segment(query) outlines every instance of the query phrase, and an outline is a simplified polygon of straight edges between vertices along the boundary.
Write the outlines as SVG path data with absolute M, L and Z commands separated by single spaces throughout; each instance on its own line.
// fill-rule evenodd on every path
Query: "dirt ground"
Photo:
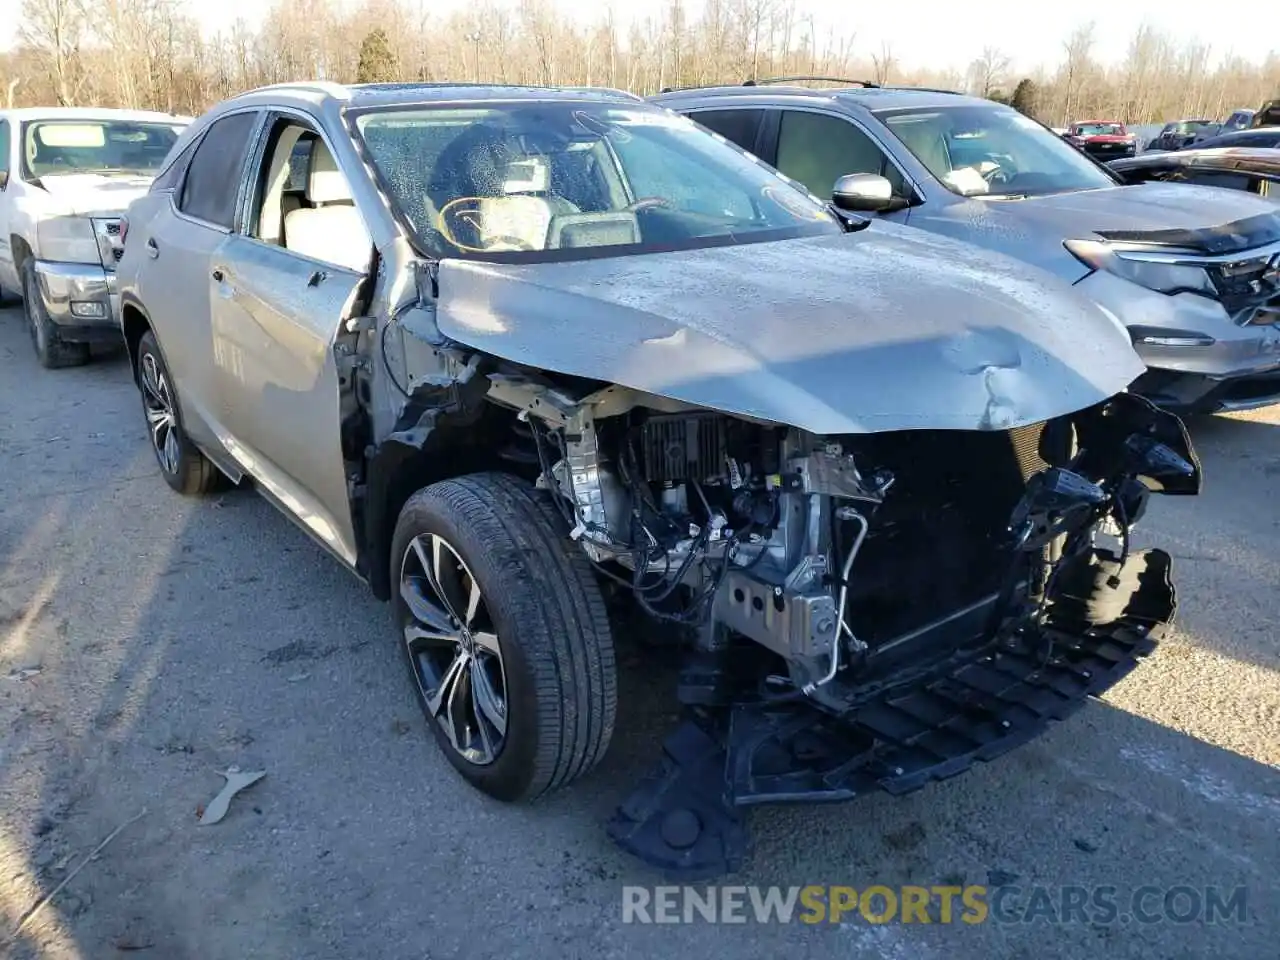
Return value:
M 184 501 L 162 483 L 147 445 L 136 393 L 119 358 L 56 373 L 38 369 L 16 309 L 0 311 L 0 940 L 105 837 L 136 816 L 0 956 L 94 960 L 132 955 L 178 960 L 698 957 L 709 958 L 1091 958 L 1097 956 L 1255 960 L 1276 954 L 1280 836 L 1280 410 L 1192 423 L 1208 479 L 1202 499 L 1154 501 L 1142 536 L 1173 551 L 1181 605 L 1179 634 L 1104 700 L 1003 759 L 904 798 L 875 795 L 844 806 L 766 809 L 750 816 L 753 850 L 735 884 L 932 884 L 1245 887 L 1244 922 L 898 924 L 623 924 L 622 886 L 663 881 L 610 845 L 602 823 L 656 754 L 657 737 L 672 722 L 671 673 L 624 648 L 620 729 L 602 769 L 571 789 L 530 807 L 500 806 L 467 788 L 438 754 L 418 714 L 385 607 L 266 503 L 247 491 Z M 195 822 L 231 765 L 268 771 L 214 827 Z

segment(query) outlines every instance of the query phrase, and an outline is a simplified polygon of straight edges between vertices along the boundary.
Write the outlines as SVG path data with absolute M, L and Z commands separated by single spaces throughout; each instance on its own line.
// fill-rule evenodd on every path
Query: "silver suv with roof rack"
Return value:
M 147 196 L 132 204 L 120 274 L 123 326 L 158 467 L 175 491 L 204 494 L 226 479 L 250 483 L 392 607 L 396 638 L 429 727 L 451 765 L 479 789 L 504 800 L 529 799 L 587 773 L 606 752 L 619 712 L 613 625 L 641 620 L 689 657 L 676 692 L 690 719 L 671 735 L 661 767 L 620 808 L 609 829 L 623 847 L 670 869 L 723 870 L 742 855 L 741 807 L 759 802 L 843 799 L 877 786 L 901 793 L 1016 747 L 1116 681 L 1153 648 L 1175 613 L 1167 553 L 1128 547 L 1150 492 L 1196 494 L 1199 468 L 1179 419 L 1124 391 L 1142 367 L 1118 324 L 1054 277 L 993 253 L 906 227 L 840 216 L 762 163 L 686 119 L 620 92 L 474 86 L 296 84 L 252 92 L 224 103 L 191 125 Z
M 692 118 L 772 165 L 816 196 L 849 210 L 888 219 L 985 246 L 1050 271 L 1075 286 L 1122 321 L 1149 370 L 1134 388 L 1167 408 L 1195 412 L 1244 409 L 1280 401 L 1280 210 L 1267 200 L 1236 191 L 1174 183 L 1125 184 L 1119 175 L 1078 151 L 1041 124 L 1000 103 L 950 92 L 821 78 L 790 77 L 726 86 L 667 91 L 651 100 Z M 820 82 L 838 84 L 825 89 L 805 84 Z

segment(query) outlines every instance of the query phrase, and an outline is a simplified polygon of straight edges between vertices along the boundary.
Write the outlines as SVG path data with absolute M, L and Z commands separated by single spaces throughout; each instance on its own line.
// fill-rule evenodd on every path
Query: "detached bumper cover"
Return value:
M 1153 650 L 1173 620 L 1176 604 L 1168 553 L 1152 550 L 1131 554 L 1122 567 L 1109 551 L 1091 551 L 1062 569 L 1044 627 L 1035 634 L 992 639 L 969 648 L 910 682 L 883 690 L 843 716 L 833 717 L 804 703 L 739 703 L 725 725 L 690 719 L 667 740 L 661 765 L 625 800 L 608 826 L 610 834 L 621 847 L 660 868 L 689 877 L 707 877 L 735 869 L 747 847 L 739 809 L 761 803 L 842 801 L 877 788 L 899 795 L 965 771 L 976 761 L 991 760 L 1030 740 L 1118 682 Z
M 120 305 L 114 272 L 107 271 L 100 265 L 68 263 L 39 260 L 34 267 L 43 304 L 62 339 L 72 341 L 114 341 L 120 339 L 119 321 Z

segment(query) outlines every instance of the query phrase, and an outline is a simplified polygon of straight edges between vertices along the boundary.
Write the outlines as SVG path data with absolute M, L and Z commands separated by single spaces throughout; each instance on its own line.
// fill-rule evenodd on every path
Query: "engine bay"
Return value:
M 1149 407 L 1129 396 L 1059 420 L 991 431 L 919 430 L 818 437 L 796 428 L 693 408 L 615 387 L 578 394 L 496 377 L 488 399 L 516 409 L 533 434 L 540 485 L 552 491 L 566 523 L 600 576 L 631 597 L 643 615 L 684 635 L 696 651 L 723 659 L 749 644 L 771 656 L 752 696 L 804 698 L 829 712 L 842 713 L 858 702 L 860 686 L 883 679 L 886 672 L 945 659 L 964 647 L 989 642 L 1003 623 L 1044 614 L 1046 586 L 1059 565 L 1109 532 L 1127 555 L 1129 527 L 1141 516 L 1147 494 L 1198 472 L 1179 437 L 1158 431 Z

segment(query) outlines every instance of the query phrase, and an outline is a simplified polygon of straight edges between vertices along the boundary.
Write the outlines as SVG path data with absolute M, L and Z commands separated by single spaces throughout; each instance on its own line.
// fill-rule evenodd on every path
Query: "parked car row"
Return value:
M 1272 146 L 1273 142 L 1267 142 L 1280 128 L 1280 99 L 1265 102 L 1258 110 L 1240 109 L 1234 111 L 1221 123 L 1206 119 L 1178 121 L 1166 124 L 1160 132 L 1146 147 L 1150 150 L 1175 151 L 1194 146 L 1198 148 L 1213 146 Z M 1269 131 L 1256 138 L 1226 139 L 1234 135 L 1243 135 L 1247 132 L 1257 133 L 1261 127 Z
M 1129 544 L 1152 494 L 1195 495 L 1201 469 L 1177 410 L 1220 410 L 1280 396 L 1280 207 L 1249 193 L 1161 182 L 1132 185 L 1013 109 L 953 93 L 859 85 L 758 84 L 671 92 L 648 101 L 621 91 L 437 85 L 294 83 L 233 97 L 185 127 L 124 217 L 86 216 L 8 246 L 5 282 L 89 255 L 89 246 L 45 246 L 50 237 L 111 236 L 96 262 L 140 391 L 142 415 L 164 481 L 190 495 L 233 482 L 254 486 L 385 601 L 428 725 L 450 763 L 478 789 L 507 801 L 534 797 L 586 774 L 607 750 L 619 710 L 613 631 L 620 618 L 645 617 L 687 652 L 676 695 L 689 717 L 665 743 L 660 764 L 619 809 L 608 830 L 625 849 L 669 870 L 703 874 L 731 868 L 743 851 L 742 807 L 758 803 L 847 799 L 875 787 L 902 794 L 1020 745 L 1126 675 L 1163 635 L 1175 613 L 1169 554 Z M 47 192 L 62 172 L 30 167 L 31 118 L 6 115 L 13 135 L 7 188 Z M 78 294 L 28 284 L 26 320 L 59 341 Z M 40 148 L 92 139 L 85 131 L 36 139 Z

